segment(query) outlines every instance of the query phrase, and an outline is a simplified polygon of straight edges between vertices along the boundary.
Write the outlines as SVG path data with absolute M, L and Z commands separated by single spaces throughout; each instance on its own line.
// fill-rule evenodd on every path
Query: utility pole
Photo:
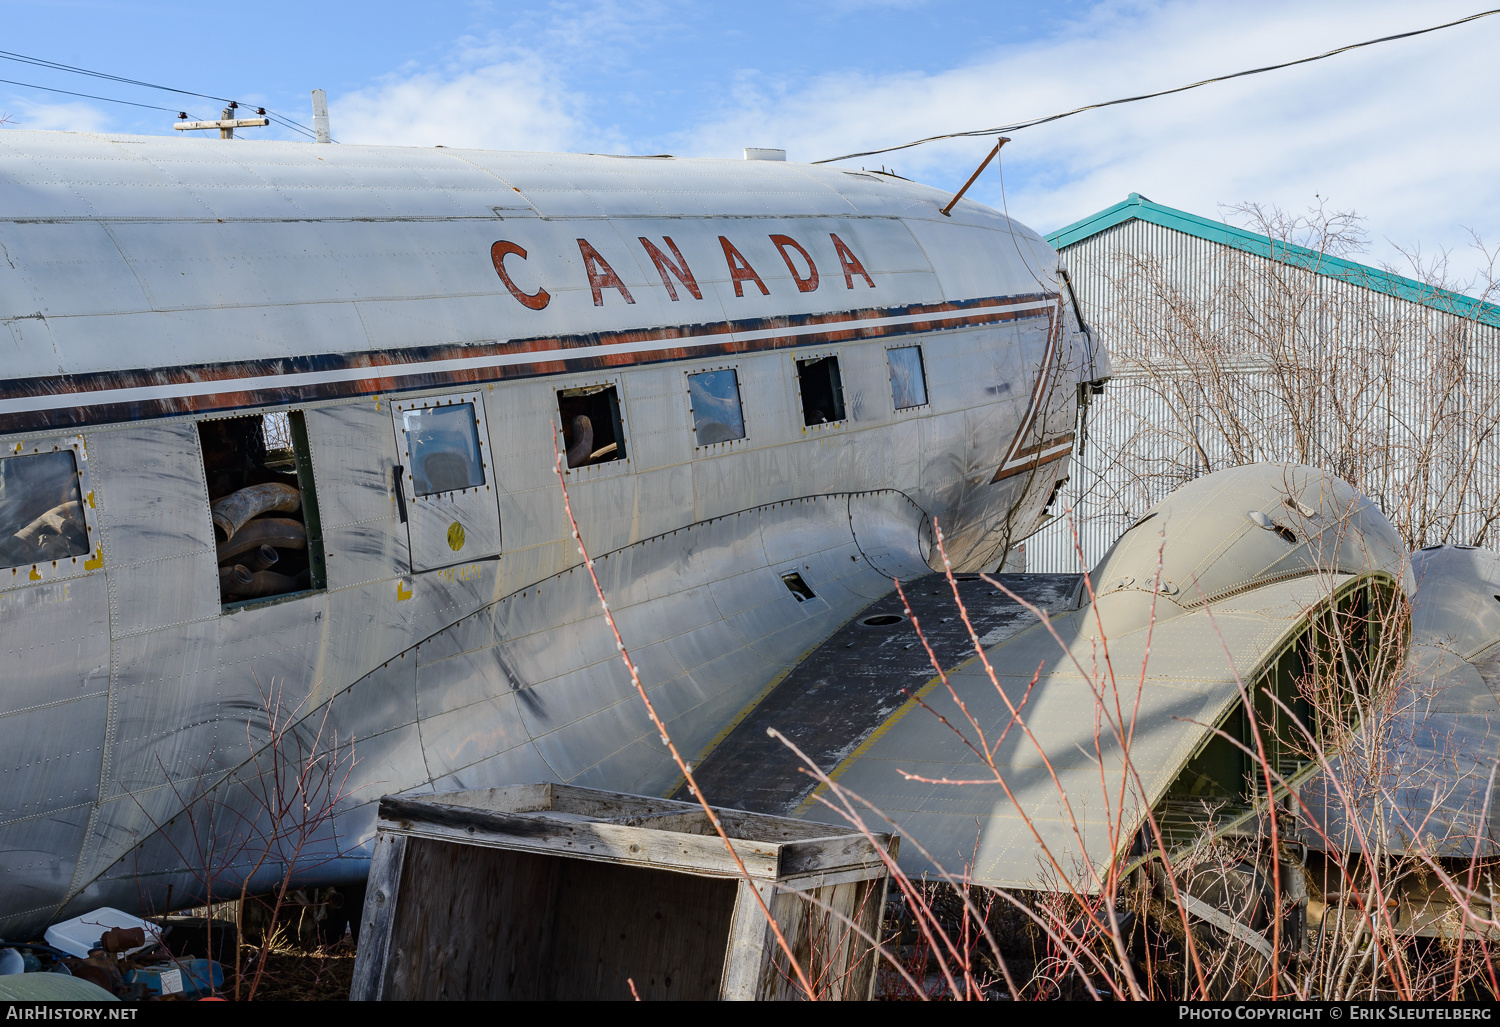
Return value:
M 326 94 L 323 89 L 315 89 L 311 92 L 313 113 L 313 123 L 316 144 L 331 143 L 331 135 Z
M 219 129 L 221 139 L 233 139 L 235 128 L 264 127 L 271 123 L 263 107 L 256 110 L 259 117 L 249 118 L 239 118 L 233 117 L 239 105 L 231 100 L 230 105 L 223 109 L 221 119 L 216 121 L 187 121 L 185 112 L 179 113 L 179 117 L 185 119 L 174 124 L 174 129 L 186 131 L 194 130 Z

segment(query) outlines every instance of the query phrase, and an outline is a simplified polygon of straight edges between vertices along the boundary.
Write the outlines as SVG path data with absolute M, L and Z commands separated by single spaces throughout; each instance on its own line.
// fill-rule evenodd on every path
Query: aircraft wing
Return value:
M 1091 608 L 1068 610 L 1076 590 L 1018 576 L 999 579 L 1028 601 L 1051 612 L 1050 621 L 1067 648 L 1019 604 L 982 583 L 962 583 L 960 590 L 985 648 L 983 661 L 976 655 L 942 575 L 913 582 L 908 591 L 921 594 L 917 622 L 942 629 L 933 647 L 946 656 L 949 689 L 935 673 L 911 624 L 902 622 L 887 646 L 902 645 L 925 662 L 925 679 L 896 705 L 858 736 L 846 729 L 863 711 L 794 685 L 784 697 L 776 694 L 715 751 L 700 777 L 712 802 L 845 824 L 846 820 L 822 801 L 838 799 L 799 768 L 800 762 L 764 732 L 776 726 L 805 749 L 836 782 L 889 816 L 915 845 L 902 846 L 903 867 L 913 875 L 936 869 L 919 846 L 952 874 L 968 869 L 976 883 L 1031 889 L 1044 881 L 1097 870 L 1132 843 L 1145 817 L 1139 794 L 1159 802 L 1216 723 L 1241 700 L 1237 679 L 1251 681 L 1298 630 L 1307 612 L 1354 577 L 1302 578 L 1266 586 L 1203 610 L 1117 636 L 1100 646 Z M 842 647 L 858 643 L 867 611 L 813 654 L 819 664 L 869 661 Z M 1132 724 L 1129 768 L 1110 721 Z M 841 672 L 830 688 L 857 689 L 859 672 Z M 843 751 L 834 750 L 824 736 L 843 740 Z M 1095 718 L 1101 700 L 1111 716 Z M 901 607 L 896 597 L 877 606 Z M 980 753 L 993 752 L 993 767 Z
M 1313 713 L 1299 690 L 1309 668 L 1324 659 L 1332 630 L 1370 662 L 1405 634 L 1402 594 L 1413 590 L 1398 538 L 1379 512 L 1341 482 L 1305 468 L 1264 465 L 1222 471 L 1185 486 L 1136 522 L 1090 576 L 1091 602 L 1063 578 L 1007 579 L 1018 598 L 1050 613 L 1050 625 L 1037 624 L 1022 605 L 977 581 L 958 584 L 983 654 L 962 626 L 952 594 L 940 575 L 910 583 L 914 610 L 945 670 L 938 676 L 910 623 L 871 624 L 904 613 L 896 596 L 867 610 L 810 656 L 705 758 L 699 777 L 711 802 L 838 823 L 841 789 L 889 817 L 903 837 L 902 866 L 910 873 L 967 871 L 976 883 L 1019 888 L 1098 888 L 1098 873 L 1116 857 L 1155 848 L 1147 836 L 1158 828 L 1172 848 L 1212 831 L 1257 831 L 1266 788 L 1264 770 L 1252 753 L 1262 744 L 1279 792 L 1304 785 L 1318 768 L 1295 721 L 1357 724 L 1370 702 L 1339 695 Z M 770 726 L 794 740 L 833 782 L 816 785 L 791 754 L 765 735 Z M 872 629 L 894 634 L 890 642 L 868 642 Z M 1244 695 L 1253 695 L 1254 730 L 1245 714 Z
M 1500 851 L 1495 769 L 1500 740 L 1500 555 L 1471 547 L 1444 546 L 1413 553 L 1413 567 L 1418 586 L 1413 598 L 1412 643 L 1405 669 L 1391 695 L 1366 720 L 1348 752 L 1331 760 L 1332 774 L 1320 774 L 1301 789 L 1312 822 L 1301 832 L 1304 843 L 1321 850 L 1331 844 L 1348 852 L 1374 847 L 1390 852 L 1407 851 L 1417 843 L 1431 855 L 1491 857 Z

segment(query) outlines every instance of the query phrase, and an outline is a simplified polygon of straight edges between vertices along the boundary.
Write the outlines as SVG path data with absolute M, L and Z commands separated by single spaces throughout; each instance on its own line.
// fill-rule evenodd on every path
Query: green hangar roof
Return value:
M 1442 311 L 1500 326 L 1500 307 L 1461 294 L 1436 288 L 1403 276 L 1322 253 L 1155 203 L 1135 192 L 1125 200 L 1049 234 L 1046 241 L 1059 250 L 1134 219 L 1334 277 L 1405 300 L 1427 305 Z

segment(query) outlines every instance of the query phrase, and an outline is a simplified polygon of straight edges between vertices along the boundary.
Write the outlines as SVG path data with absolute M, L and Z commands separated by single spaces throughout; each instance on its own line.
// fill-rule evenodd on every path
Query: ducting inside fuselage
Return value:
M 624 459 L 626 455 L 625 437 L 617 391 L 614 385 L 565 390 L 556 393 L 568 466 L 572 468 Z
M 218 543 L 220 597 L 225 606 L 304 591 L 315 586 L 316 554 L 309 548 L 310 519 L 311 468 L 299 411 L 204 421 L 198 425 L 212 515 Z

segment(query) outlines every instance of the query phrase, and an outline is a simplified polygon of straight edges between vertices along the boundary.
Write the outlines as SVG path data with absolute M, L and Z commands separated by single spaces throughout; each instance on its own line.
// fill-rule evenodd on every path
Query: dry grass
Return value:
M 264 960 L 265 971 L 261 985 L 251 1000 L 258 1001 L 348 1001 L 355 959 L 355 952 L 320 950 L 311 953 L 284 949 L 271 949 Z

